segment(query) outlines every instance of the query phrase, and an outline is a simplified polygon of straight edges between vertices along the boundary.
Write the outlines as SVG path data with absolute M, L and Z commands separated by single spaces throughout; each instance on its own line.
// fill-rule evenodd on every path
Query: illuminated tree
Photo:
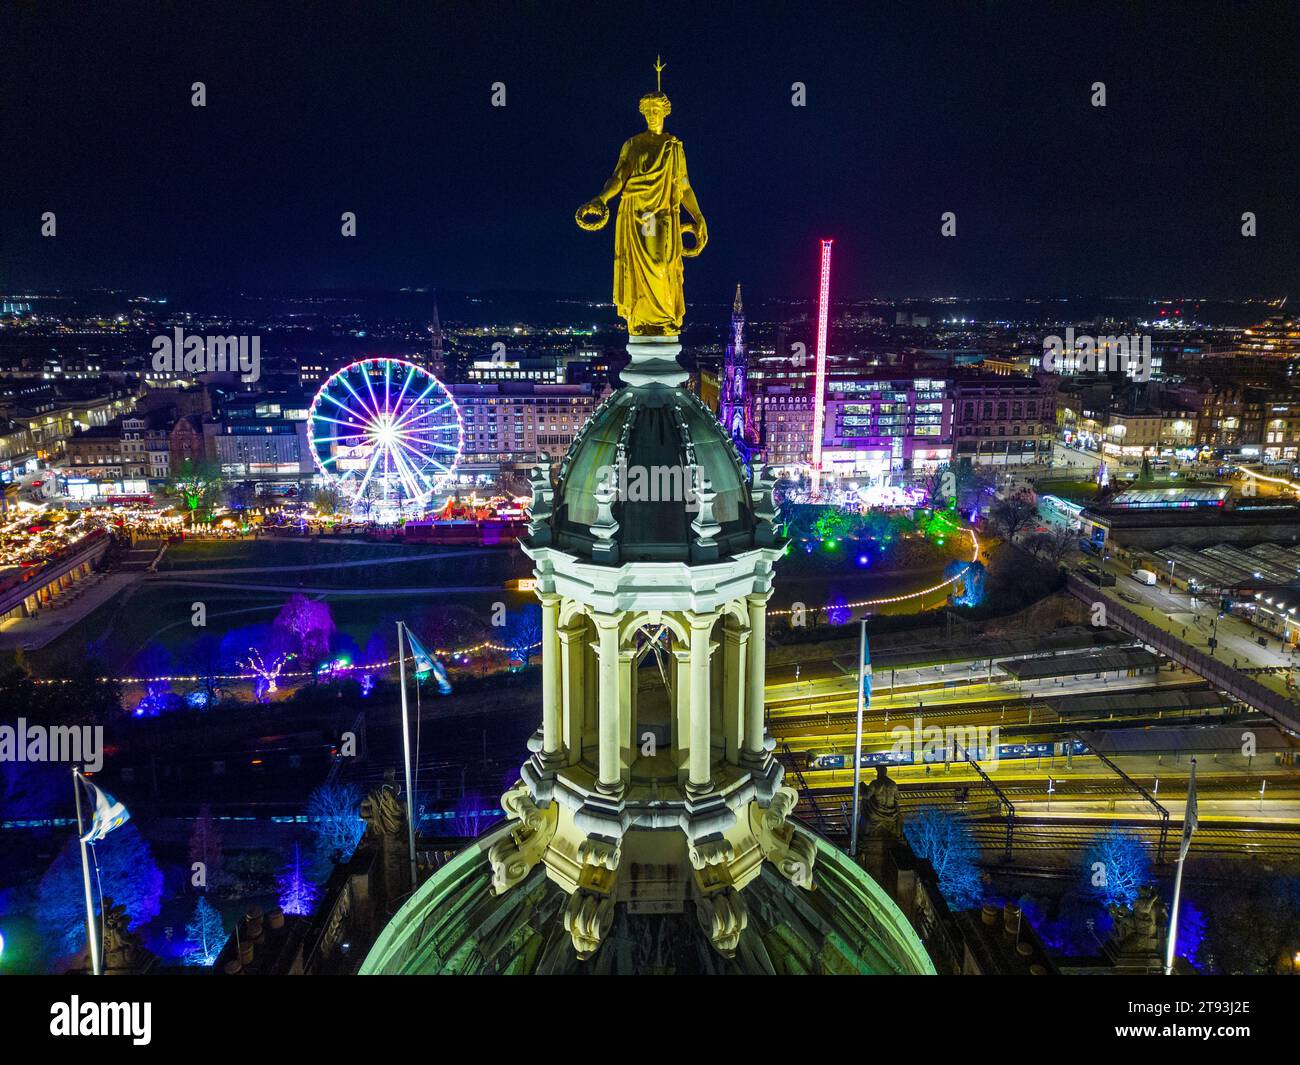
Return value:
M 102 894 L 122 905 L 131 917 L 131 928 L 147 923 L 160 913 L 164 875 L 154 861 L 151 850 L 133 822 L 128 822 L 93 846 Z M 76 838 L 72 835 L 37 884 L 36 916 L 42 927 L 44 937 L 56 954 L 72 954 L 85 946 L 85 908 L 79 847 Z M 95 907 L 98 912 L 98 890 L 95 894 Z
M 541 637 L 541 612 L 538 604 L 529 604 L 519 611 L 510 616 L 505 632 L 504 643 L 511 658 L 520 661 L 525 668 L 530 664 L 532 656 L 540 651 Z
M 166 482 L 165 489 L 168 495 L 179 496 L 184 506 L 190 513 L 191 524 L 201 515 L 204 519 L 209 516 L 214 505 L 220 497 L 222 485 L 220 470 L 216 465 L 206 462 L 195 463 L 187 458 L 183 462 L 179 470 Z
M 846 625 L 852 618 L 852 610 L 848 606 L 843 596 L 837 596 L 828 603 L 825 610 L 828 623 L 834 626 Z
M 203 896 L 199 896 L 192 918 L 185 930 L 187 948 L 182 956 L 185 965 L 209 967 L 215 963 L 227 939 L 227 935 L 220 913 Z
M 338 856 L 342 861 L 350 858 L 364 833 L 365 825 L 360 816 L 361 792 L 356 785 L 335 783 L 318 786 L 311 794 L 306 811 L 314 837 L 318 860 L 322 862 Z
M 1085 854 L 1085 875 L 1094 894 L 1103 905 L 1117 904 L 1131 907 L 1138 897 L 1139 890 L 1150 882 L 1150 863 L 1141 839 L 1136 833 L 1111 827 L 1096 838 Z
M 829 507 L 822 510 L 814 524 L 814 531 L 817 537 L 822 540 L 832 540 L 848 535 L 852 529 L 852 521 L 850 515 L 837 508 Z
M 321 890 L 303 874 L 299 844 L 295 843 L 293 847 L 293 856 L 277 878 L 277 887 L 280 907 L 286 915 L 308 916 L 313 912 Z
M 337 486 L 331 483 L 316 490 L 311 497 L 311 503 L 317 512 L 325 516 L 332 516 L 338 513 L 343 506 L 344 500 L 342 495 Z
M 986 571 L 981 562 L 964 563 L 955 561 L 948 564 L 944 572 L 945 579 L 958 577 L 950 595 L 954 606 L 975 607 L 982 603 L 985 595 Z
M 969 825 L 949 811 L 932 806 L 923 806 L 907 817 L 903 825 L 904 834 L 915 855 L 929 861 L 937 874 L 940 890 L 952 910 L 968 909 L 980 904 L 983 894 L 981 876 L 977 865 L 979 849 Z
M 294 593 L 281 609 L 274 622 L 275 626 L 289 634 L 293 651 L 310 661 L 324 656 L 329 653 L 331 639 L 336 629 L 328 603 L 311 599 L 300 593 Z

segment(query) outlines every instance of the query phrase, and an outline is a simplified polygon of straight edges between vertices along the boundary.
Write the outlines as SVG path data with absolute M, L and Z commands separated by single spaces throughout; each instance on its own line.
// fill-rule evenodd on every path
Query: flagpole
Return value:
M 857 853 L 860 792 L 860 771 L 865 699 L 866 620 L 866 619 L 865 615 L 861 621 L 860 643 L 858 659 L 858 690 L 853 770 L 852 823 L 850 833 L 850 857 L 856 858 Z
M 73 767 L 72 772 L 73 776 L 80 854 L 82 867 L 88 942 L 93 975 L 102 975 L 100 952 L 100 946 L 96 932 L 87 853 L 87 844 L 84 838 L 86 831 L 83 824 L 81 793 L 78 782 L 80 774 L 77 768 Z
M 1167 940 L 1164 975 L 1171 975 L 1175 956 L 1182 879 L 1185 858 L 1190 846 L 1191 833 L 1195 826 L 1195 785 L 1196 761 L 1193 756 L 1191 763 L 1188 797 L 1185 808 L 1183 836 L 1180 842 L 1179 858 L 1177 864 L 1169 929 Z M 1189 813 L 1194 820 L 1189 828 Z
M 413 893 L 418 884 L 414 821 L 416 805 L 412 782 L 412 773 L 408 718 L 404 639 L 404 624 L 400 619 L 397 623 L 398 632 L 399 670 L 401 694 L 402 729 L 405 783 L 407 795 L 408 837 L 410 856 L 411 889 Z

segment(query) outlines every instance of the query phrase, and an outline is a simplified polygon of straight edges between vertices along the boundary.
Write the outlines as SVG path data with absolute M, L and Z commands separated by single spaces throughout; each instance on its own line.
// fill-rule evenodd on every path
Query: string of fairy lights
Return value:
M 164 683 L 237 682 L 254 682 L 263 677 L 263 672 L 255 671 L 220 674 L 170 674 L 151 676 L 96 677 L 96 683 L 114 682 L 129 685 Z M 955 575 L 927 588 L 895 596 L 859 600 L 835 605 L 839 609 L 859 609 L 888 605 L 933 595 L 961 580 L 966 573 L 964 569 Z M 434 649 L 432 653 L 438 658 L 455 659 L 490 651 L 508 654 L 541 649 L 542 641 L 538 640 L 525 646 L 515 645 L 507 646 L 488 641 L 457 649 Z M 397 656 L 367 664 L 333 663 L 330 673 L 371 673 L 395 667 L 398 662 Z M 277 678 L 283 680 L 312 678 L 319 675 L 319 670 L 284 670 L 277 673 Z M 972 542 L 971 565 L 979 561 L 981 550 L 979 541 L 973 529 L 955 526 L 952 531 L 968 533 Z M 32 678 L 35 684 L 49 685 L 74 683 L 72 678 Z M 769 617 L 788 617 L 795 613 L 793 608 L 767 611 Z M 407 656 L 408 661 L 414 662 L 414 656 Z

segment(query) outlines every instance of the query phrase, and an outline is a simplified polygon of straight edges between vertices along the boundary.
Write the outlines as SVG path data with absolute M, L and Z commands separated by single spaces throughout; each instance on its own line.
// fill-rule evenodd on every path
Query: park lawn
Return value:
M 1046 494 L 1054 495 L 1069 501 L 1082 503 L 1091 501 L 1097 497 L 1099 490 L 1097 483 L 1091 480 L 1047 479 L 1040 478 L 1035 483 L 1034 488 L 1039 495 Z

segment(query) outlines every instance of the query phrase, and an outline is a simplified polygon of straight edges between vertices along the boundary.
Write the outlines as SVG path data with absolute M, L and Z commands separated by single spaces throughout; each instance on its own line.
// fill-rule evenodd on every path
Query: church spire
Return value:
M 737 282 L 735 297 L 733 303 L 733 316 L 738 316 L 743 314 L 743 308 L 741 287 L 741 283 Z

